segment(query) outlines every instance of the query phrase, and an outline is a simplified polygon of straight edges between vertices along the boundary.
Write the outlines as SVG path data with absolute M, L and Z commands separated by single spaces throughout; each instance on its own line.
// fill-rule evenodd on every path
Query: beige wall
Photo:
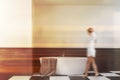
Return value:
M 71 47 L 83 48 L 87 46 L 87 37 L 86 30 L 88 26 L 93 26 L 95 29 L 98 36 L 97 44 L 96 47 L 105 48 L 118 48 L 120 47 L 119 42 L 118 42 L 120 38 L 117 34 L 120 32 L 120 28 L 117 26 L 120 26 L 120 24 L 117 25 L 117 23 L 120 23 L 117 17 L 120 16 L 116 13 L 120 12 L 119 9 L 120 9 L 118 5 L 117 6 L 115 5 L 46 5 L 35 5 L 34 3 L 33 10 L 34 10 L 33 15 L 33 47 Z
M 96 4 L 99 2 L 93 3 L 96 5 L 91 4 L 87 5 L 80 4 L 74 5 L 64 5 L 58 4 L 60 5 L 43 4 L 39 5 L 39 2 L 38 4 L 34 4 L 34 0 L 33 1 L 33 5 L 31 5 L 32 0 L 0 0 L 0 47 L 82 47 L 82 48 L 87 46 L 87 38 L 86 29 L 89 25 L 94 27 L 96 31 L 98 36 L 98 40 L 97 47 L 108 48 L 119 48 L 120 46 L 119 42 L 120 38 L 118 34 L 119 34 L 120 30 L 119 26 L 120 26 L 119 22 L 120 10 L 120 6 L 118 5 L 113 5 L 112 6 L 110 2 L 109 5 L 105 3 L 108 3 L 108 0 L 106 0 L 107 2 L 102 1 L 102 3 L 100 4 Z M 119 2 L 114 1 L 113 3 L 117 4 Z M 42 0 L 37 0 L 38 2 L 40 1 L 45 2 Z M 30 10 L 33 10 L 33 16 L 30 15 L 32 15 L 32 11 Z
M 33 1 L 29 0 L 0 0 L 0 47 L 31 47 L 32 41 L 31 43 L 32 39 L 32 32 L 31 28 L 32 30 L 32 25 L 31 10 L 32 10 L 31 7 L 31 2 Z

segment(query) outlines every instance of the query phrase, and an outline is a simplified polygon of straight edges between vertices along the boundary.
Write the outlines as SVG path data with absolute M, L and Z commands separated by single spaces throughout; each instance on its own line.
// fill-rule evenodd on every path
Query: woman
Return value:
M 99 75 L 96 63 L 95 62 L 96 51 L 95 50 L 96 36 L 96 35 L 93 28 L 89 27 L 91 28 L 88 28 L 87 30 L 89 37 L 89 42 L 87 50 L 87 61 L 85 73 L 84 77 L 87 77 L 89 69 L 90 69 L 90 66 L 91 64 L 95 72 L 95 76 L 98 76 Z

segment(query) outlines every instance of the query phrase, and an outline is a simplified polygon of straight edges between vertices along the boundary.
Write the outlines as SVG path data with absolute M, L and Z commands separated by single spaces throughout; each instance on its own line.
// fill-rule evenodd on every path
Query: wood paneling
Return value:
M 34 48 L 33 51 L 33 73 L 39 73 L 40 64 L 39 59 L 39 57 L 55 57 L 53 56 L 60 57 L 61 56 L 63 52 L 62 53 L 63 49 L 61 48 L 48 48 L 50 49 L 46 48 Z
M 60 56 L 63 57 L 61 56 L 68 57 L 86 57 L 86 49 L 84 48 L 34 48 L 33 51 L 33 73 L 39 72 L 40 65 L 39 61 L 39 57 L 55 57 L 53 56 L 60 57 Z M 119 52 L 120 54 L 120 49 L 108 48 L 97 48 L 96 51 L 97 53 L 96 58 L 96 62 L 98 66 L 99 71 L 102 72 L 113 70 L 120 70 L 120 61 L 119 57 L 120 59 L 120 55 Z
M 0 48 L 0 72 L 4 73 L 8 72 L 6 73 L 21 74 L 30 74 L 34 73 L 39 72 L 40 65 L 39 61 L 39 57 L 86 57 L 86 49 L 84 48 Z M 120 70 L 120 49 L 110 48 L 99 48 L 95 49 L 97 50 L 96 62 L 98 66 L 99 71 L 101 72 L 113 70 Z
M 30 48 L 0 48 L 0 72 L 2 73 L 6 73 L 21 74 L 32 74 L 32 49 Z

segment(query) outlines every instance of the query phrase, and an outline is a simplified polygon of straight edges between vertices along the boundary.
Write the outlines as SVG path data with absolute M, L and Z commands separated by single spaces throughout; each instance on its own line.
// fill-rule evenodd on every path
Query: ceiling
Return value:
M 40 5 L 120 5 L 120 0 L 33 0 L 33 3 Z

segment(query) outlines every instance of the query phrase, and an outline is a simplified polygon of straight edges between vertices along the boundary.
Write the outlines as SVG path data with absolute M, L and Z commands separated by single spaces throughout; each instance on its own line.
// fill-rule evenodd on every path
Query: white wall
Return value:
M 33 1 L 29 0 L 0 0 L 0 47 L 31 47 L 32 41 L 32 17 L 31 19 L 32 15 L 31 17 L 32 12 L 31 9 L 32 11 L 31 6 L 32 6 L 31 3 Z
M 87 46 L 87 36 L 86 31 L 87 27 L 92 26 L 94 27 L 98 36 L 97 44 L 96 47 L 101 48 L 119 48 L 120 46 L 119 38 L 118 33 L 120 32 L 120 28 L 118 28 L 119 24 L 116 26 L 117 23 L 120 23 L 119 21 L 120 21 L 118 17 L 120 16 L 118 13 L 120 8 L 120 6 L 110 5 L 51 5 L 37 5 L 34 10 L 33 22 L 34 24 L 34 31 L 33 46 L 36 47 L 72 47 L 78 48 L 82 47 L 83 48 Z M 116 31 L 117 29 L 117 33 Z
M 114 47 L 120 48 L 120 9 L 118 10 L 114 13 L 114 30 L 113 28 L 114 34 L 114 38 L 116 45 L 115 43 Z
M 87 45 L 87 39 L 86 28 L 89 26 L 93 26 L 95 29 L 98 35 L 98 40 L 97 47 L 108 48 L 119 48 L 120 44 L 119 40 L 120 40 L 119 34 L 120 30 L 119 25 L 120 27 L 120 19 L 119 21 L 120 15 L 120 6 L 118 5 L 40 5 L 34 6 L 33 19 L 33 37 L 32 34 L 32 13 L 31 9 L 32 5 L 31 6 L 32 1 L 30 0 L 0 0 L 0 47 L 32 47 L 32 36 L 33 38 L 33 47 L 86 47 Z M 118 1 L 113 1 L 117 4 Z

